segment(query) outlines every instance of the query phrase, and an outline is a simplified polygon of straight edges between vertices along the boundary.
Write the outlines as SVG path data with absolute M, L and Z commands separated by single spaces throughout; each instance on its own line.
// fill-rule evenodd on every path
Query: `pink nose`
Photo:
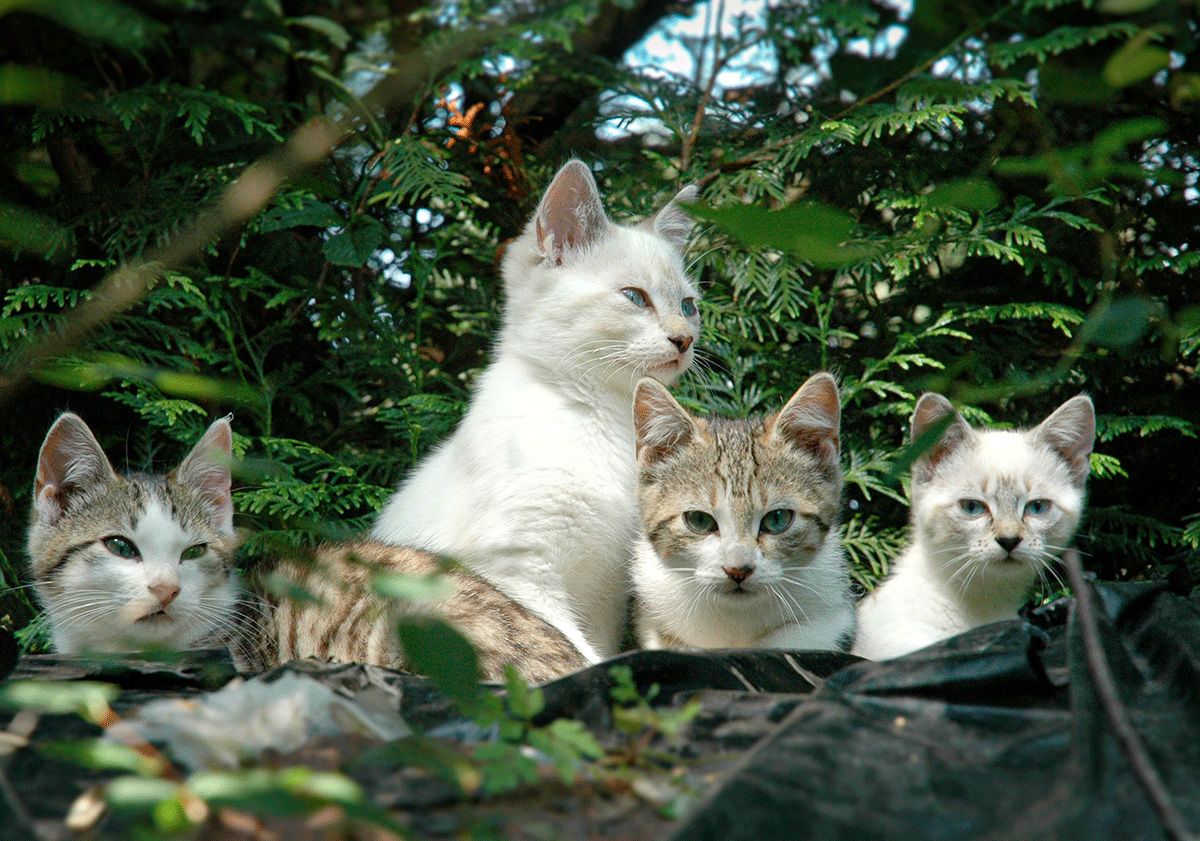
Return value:
M 176 598 L 180 590 L 178 584 L 172 583 L 158 583 L 148 587 L 150 593 L 158 599 L 161 607 L 165 608 L 168 605 Z
M 737 567 L 723 567 L 724 572 L 733 582 L 740 583 L 750 577 L 754 570 L 753 566 L 744 565 Z

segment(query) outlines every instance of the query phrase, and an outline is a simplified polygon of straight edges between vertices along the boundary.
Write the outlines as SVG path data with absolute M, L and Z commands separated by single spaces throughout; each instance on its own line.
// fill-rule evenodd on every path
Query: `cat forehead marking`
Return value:
M 187 532 L 182 528 L 172 513 L 157 496 L 151 496 L 145 503 L 136 520 L 133 532 L 130 536 L 137 546 L 143 559 L 160 561 L 177 562 L 183 550 L 190 546 L 191 539 Z

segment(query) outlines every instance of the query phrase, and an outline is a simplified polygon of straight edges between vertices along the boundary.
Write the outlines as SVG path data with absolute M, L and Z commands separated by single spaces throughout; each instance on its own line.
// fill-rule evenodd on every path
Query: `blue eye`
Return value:
M 681 310 L 684 316 L 689 318 L 696 315 L 697 309 L 695 299 L 690 297 L 682 299 Z
M 113 554 L 123 558 L 135 558 L 139 557 L 139 552 L 134 543 L 127 538 L 120 536 L 113 536 L 104 540 L 103 543 L 107 550 Z
M 1027 503 L 1024 510 L 1026 514 L 1034 516 L 1042 516 L 1048 513 L 1052 506 L 1051 501 L 1046 499 L 1035 499 Z
M 649 302 L 645 292 L 641 289 L 630 287 L 621 289 L 622 294 L 637 306 L 641 308 L 645 308 L 649 306 Z
M 696 510 L 683 512 L 683 519 L 688 528 L 693 532 L 699 534 L 710 534 L 718 531 L 718 525 L 714 518 L 707 512 Z
M 983 501 L 976 499 L 963 499 L 958 502 L 961 510 L 969 516 L 974 517 L 983 516 L 988 510 L 987 505 Z
M 794 519 L 794 512 L 787 509 L 777 509 L 768 512 L 762 519 L 760 525 L 760 533 L 775 535 L 783 532 L 790 526 Z

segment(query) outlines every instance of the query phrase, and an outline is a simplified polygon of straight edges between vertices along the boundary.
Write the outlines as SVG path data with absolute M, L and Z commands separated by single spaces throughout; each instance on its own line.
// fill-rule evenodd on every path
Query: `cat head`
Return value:
M 1092 401 L 1084 394 L 1068 400 L 1034 429 L 1010 431 L 974 430 L 942 395 L 926 393 L 917 402 L 911 422 L 912 440 L 935 434 L 938 424 L 945 427 L 939 439 L 913 463 L 911 520 L 918 539 L 922 541 L 934 566 L 964 589 L 973 582 L 1027 592 L 1038 576 L 1052 570 L 1049 565 L 1068 545 L 1080 521 L 1095 432 L 1095 416 Z
M 665 566 L 676 571 L 689 588 L 749 609 L 760 609 L 790 585 L 804 589 L 806 569 L 831 542 L 836 552 L 837 520 L 843 482 L 839 459 L 839 397 L 834 377 L 820 372 L 805 382 L 777 415 L 743 420 L 693 418 L 658 382 L 645 378 L 636 387 L 634 408 L 638 469 L 638 494 L 646 537 Z
M 166 476 L 117 475 L 85 421 L 67 412 L 54 422 L 39 452 L 28 545 L 35 588 L 46 611 L 55 648 L 60 652 L 133 650 L 160 647 L 184 648 L 208 635 L 230 615 L 237 591 L 231 560 L 237 543 L 233 527 L 230 468 L 232 435 L 229 417 L 216 421 L 177 468 Z
M 652 217 L 633 227 L 617 225 L 607 218 L 592 172 L 581 162 L 573 159 L 559 170 L 521 236 L 506 250 L 502 265 L 506 296 L 502 343 L 565 382 L 592 381 L 629 399 L 637 380 L 645 375 L 670 385 L 691 365 L 699 332 L 698 291 L 686 276 L 683 255 L 691 222 L 678 203 L 696 200 L 696 188 L 688 186 Z

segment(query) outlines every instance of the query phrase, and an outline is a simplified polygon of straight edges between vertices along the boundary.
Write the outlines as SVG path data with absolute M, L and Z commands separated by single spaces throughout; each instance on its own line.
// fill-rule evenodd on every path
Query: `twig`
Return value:
M 1196 841 L 1196 836 L 1190 832 L 1131 723 L 1120 699 L 1099 640 L 1096 615 L 1089 583 L 1085 581 L 1077 550 L 1072 548 L 1066 551 L 1063 558 L 1071 588 L 1075 597 L 1075 610 L 1088 669 L 1102 710 L 1117 739 L 1118 744 L 1135 777 L 1145 792 L 1170 841 Z
M 0 789 L 14 817 L 19 828 L 27 832 L 29 838 L 41 839 L 46 837 L 38 828 L 32 817 L 21 802 L 10 782 L 2 764 L 0 764 Z

